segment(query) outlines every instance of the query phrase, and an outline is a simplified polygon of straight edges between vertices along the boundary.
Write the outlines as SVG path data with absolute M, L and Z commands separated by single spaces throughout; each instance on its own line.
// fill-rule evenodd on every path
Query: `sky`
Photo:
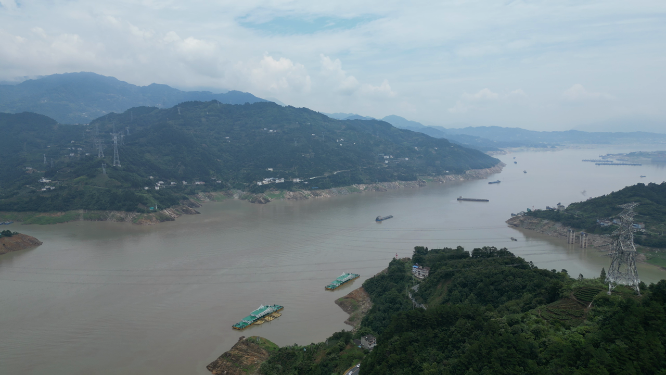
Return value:
M 638 0 L 432 1 L 304 1 L 300 0 L 190 1 L 119 0 L 113 1 L 47 0 L 0 0 L 0 81 L 12 81 L 49 74 L 86 71 L 114 77 L 138 85 L 161 83 L 186 90 L 205 88 L 212 91 L 237 90 L 322 112 L 345 112 L 380 118 L 393 114 L 426 124 L 450 127 L 495 125 L 540 130 L 567 130 L 573 128 L 607 130 L 666 127 L 666 0 Z

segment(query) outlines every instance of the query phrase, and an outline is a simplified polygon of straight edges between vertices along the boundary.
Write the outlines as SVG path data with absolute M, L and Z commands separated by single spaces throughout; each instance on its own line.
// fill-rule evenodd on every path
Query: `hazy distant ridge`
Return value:
M 31 112 L 46 115 L 62 123 L 86 123 L 111 112 L 121 113 L 130 108 L 140 106 L 168 108 L 185 101 L 205 101 L 216 100 L 225 104 L 240 104 L 266 101 L 248 93 L 237 91 L 217 94 L 206 91 L 182 91 L 163 84 L 153 84 L 146 86 L 137 86 L 114 78 L 86 72 L 75 73 L 57 74 L 32 80 L 28 80 L 16 85 L 0 85 L 0 112 L 14 113 Z

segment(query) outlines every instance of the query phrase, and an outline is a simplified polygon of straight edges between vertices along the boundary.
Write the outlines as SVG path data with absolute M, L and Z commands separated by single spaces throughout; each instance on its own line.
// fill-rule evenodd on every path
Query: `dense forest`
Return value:
M 309 357 L 300 346 L 286 348 L 278 355 L 273 355 L 261 368 L 263 374 L 331 374 L 360 362 L 361 375 L 411 374 L 666 374 L 666 279 L 648 286 L 641 282 L 641 297 L 626 287 L 617 287 L 610 296 L 600 278 L 571 277 L 566 271 L 540 269 L 505 249 L 486 247 L 467 252 L 462 247 L 429 250 L 423 247 L 416 247 L 411 261 L 392 259 L 387 270 L 366 281 L 363 286 L 372 298 L 373 306 L 356 333 L 339 332 L 328 341 L 335 339 L 333 346 L 324 343 L 308 346 L 319 350 Z M 368 334 L 377 336 L 377 346 L 370 352 L 359 350 L 350 340 Z M 410 276 L 412 261 L 431 268 L 430 275 L 422 282 Z M 414 290 L 415 299 L 426 304 L 427 309 L 414 308 L 407 295 L 407 290 Z
M 646 185 L 642 183 L 626 187 L 618 191 L 582 202 L 572 203 L 563 212 L 546 210 L 538 210 L 527 213 L 527 215 L 559 222 L 577 229 L 584 230 L 589 233 L 606 234 L 612 233 L 617 227 L 611 220 L 623 210 L 618 205 L 633 202 L 640 203 L 634 210 L 637 214 L 634 218 L 634 223 L 643 223 L 645 227 L 635 233 L 635 242 L 639 245 L 658 248 L 666 248 L 666 181 L 660 184 L 650 183 Z M 599 221 L 611 221 L 611 225 L 607 226 L 600 225 Z
M 336 120 L 305 108 L 284 107 L 268 102 L 240 105 L 228 105 L 211 101 L 182 103 L 172 108 L 137 107 L 120 114 L 113 113 L 94 120 L 89 126 L 60 124 L 45 116 L 28 113 L 0 115 L 0 188 L 0 211 L 60 211 L 77 209 L 139 211 L 156 206 L 164 208 L 175 204 L 185 196 L 200 191 L 235 189 L 260 194 L 268 189 L 319 189 L 363 183 L 415 180 L 420 176 L 455 174 L 471 169 L 490 168 L 500 161 L 482 153 L 411 131 L 398 129 L 383 121 Z M 113 143 L 110 133 L 118 133 L 119 168 L 113 166 Z M 99 159 L 95 139 L 102 141 L 104 157 Z M 267 178 L 280 179 L 281 183 L 257 184 Z M 106 163 L 106 174 L 101 166 Z

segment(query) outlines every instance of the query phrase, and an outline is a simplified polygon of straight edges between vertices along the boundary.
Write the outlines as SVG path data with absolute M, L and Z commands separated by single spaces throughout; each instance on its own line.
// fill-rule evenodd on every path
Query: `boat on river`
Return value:
M 489 202 L 489 200 L 487 199 L 469 198 L 464 198 L 461 196 L 456 199 L 459 201 L 466 201 L 483 202 Z
M 232 328 L 238 330 L 242 330 L 250 326 L 255 324 L 260 325 L 267 322 L 271 321 L 281 316 L 282 315 L 278 312 L 284 309 L 284 307 L 279 305 L 268 305 L 266 306 L 262 305 L 257 309 L 255 310 L 246 317 L 241 320 L 240 322 L 233 325 Z
M 349 273 L 343 273 L 342 275 L 337 278 L 331 283 L 324 288 L 327 290 L 334 290 L 346 283 L 351 281 L 361 276 L 359 274 Z
M 377 216 L 376 218 L 376 222 L 381 222 L 385 220 L 387 220 L 394 217 L 391 215 L 387 216 Z
M 0 225 L 9 225 L 13 223 L 13 221 L 8 221 L 0 223 Z
M 502 181 L 499 180 L 494 181 L 488 182 L 488 184 L 498 184 Z

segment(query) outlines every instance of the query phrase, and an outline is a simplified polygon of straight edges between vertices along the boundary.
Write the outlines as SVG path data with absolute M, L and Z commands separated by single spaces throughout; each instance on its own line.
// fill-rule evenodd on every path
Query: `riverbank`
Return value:
M 463 174 L 419 178 L 415 181 L 406 181 L 384 182 L 369 184 L 357 184 L 344 187 L 316 190 L 308 190 L 302 189 L 291 191 L 277 189 L 258 194 L 247 193 L 239 190 L 198 193 L 177 205 L 155 212 L 96 211 L 78 210 L 50 213 L 28 212 L 0 212 L 0 221 L 13 221 L 25 224 L 55 224 L 76 221 L 101 221 L 124 222 L 140 225 L 154 225 L 161 222 L 172 221 L 183 215 L 200 214 L 196 209 L 206 202 L 221 201 L 228 199 L 244 200 L 255 204 L 266 204 L 276 200 L 301 200 L 321 198 L 328 198 L 366 192 L 385 192 L 390 190 L 419 188 L 425 186 L 429 183 L 438 183 L 442 184 L 482 179 L 486 178 L 490 175 L 501 172 L 505 164 L 500 163 L 490 168 L 467 171 Z
M 372 303 L 369 294 L 365 291 L 363 287 L 359 287 L 345 296 L 338 299 L 334 302 L 344 311 L 351 316 L 343 323 L 350 325 L 356 329 L 360 326 L 360 324 L 363 318 L 372 307 Z
M 23 234 L 18 233 L 8 237 L 4 236 L 0 237 L 0 255 L 5 254 L 11 252 L 23 250 L 29 248 L 35 247 L 44 244 L 34 237 Z
M 241 336 L 236 344 L 228 351 L 224 353 L 206 367 L 213 375 L 258 375 L 261 364 L 269 358 L 271 352 L 277 350 L 278 346 L 269 340 L 258 336 L 254 336 L 247 338 Z
M 566 241 L 571 227 L 562 225 L 561 223 L 529 216 L 514 216 L 506 221 L 506 223 L 514 227 L 530 230 Z M 588 234 L 588 247 L 593 247 L 601 251 L 609 252 L 612 240 L 611 236 L 606 235 Z

